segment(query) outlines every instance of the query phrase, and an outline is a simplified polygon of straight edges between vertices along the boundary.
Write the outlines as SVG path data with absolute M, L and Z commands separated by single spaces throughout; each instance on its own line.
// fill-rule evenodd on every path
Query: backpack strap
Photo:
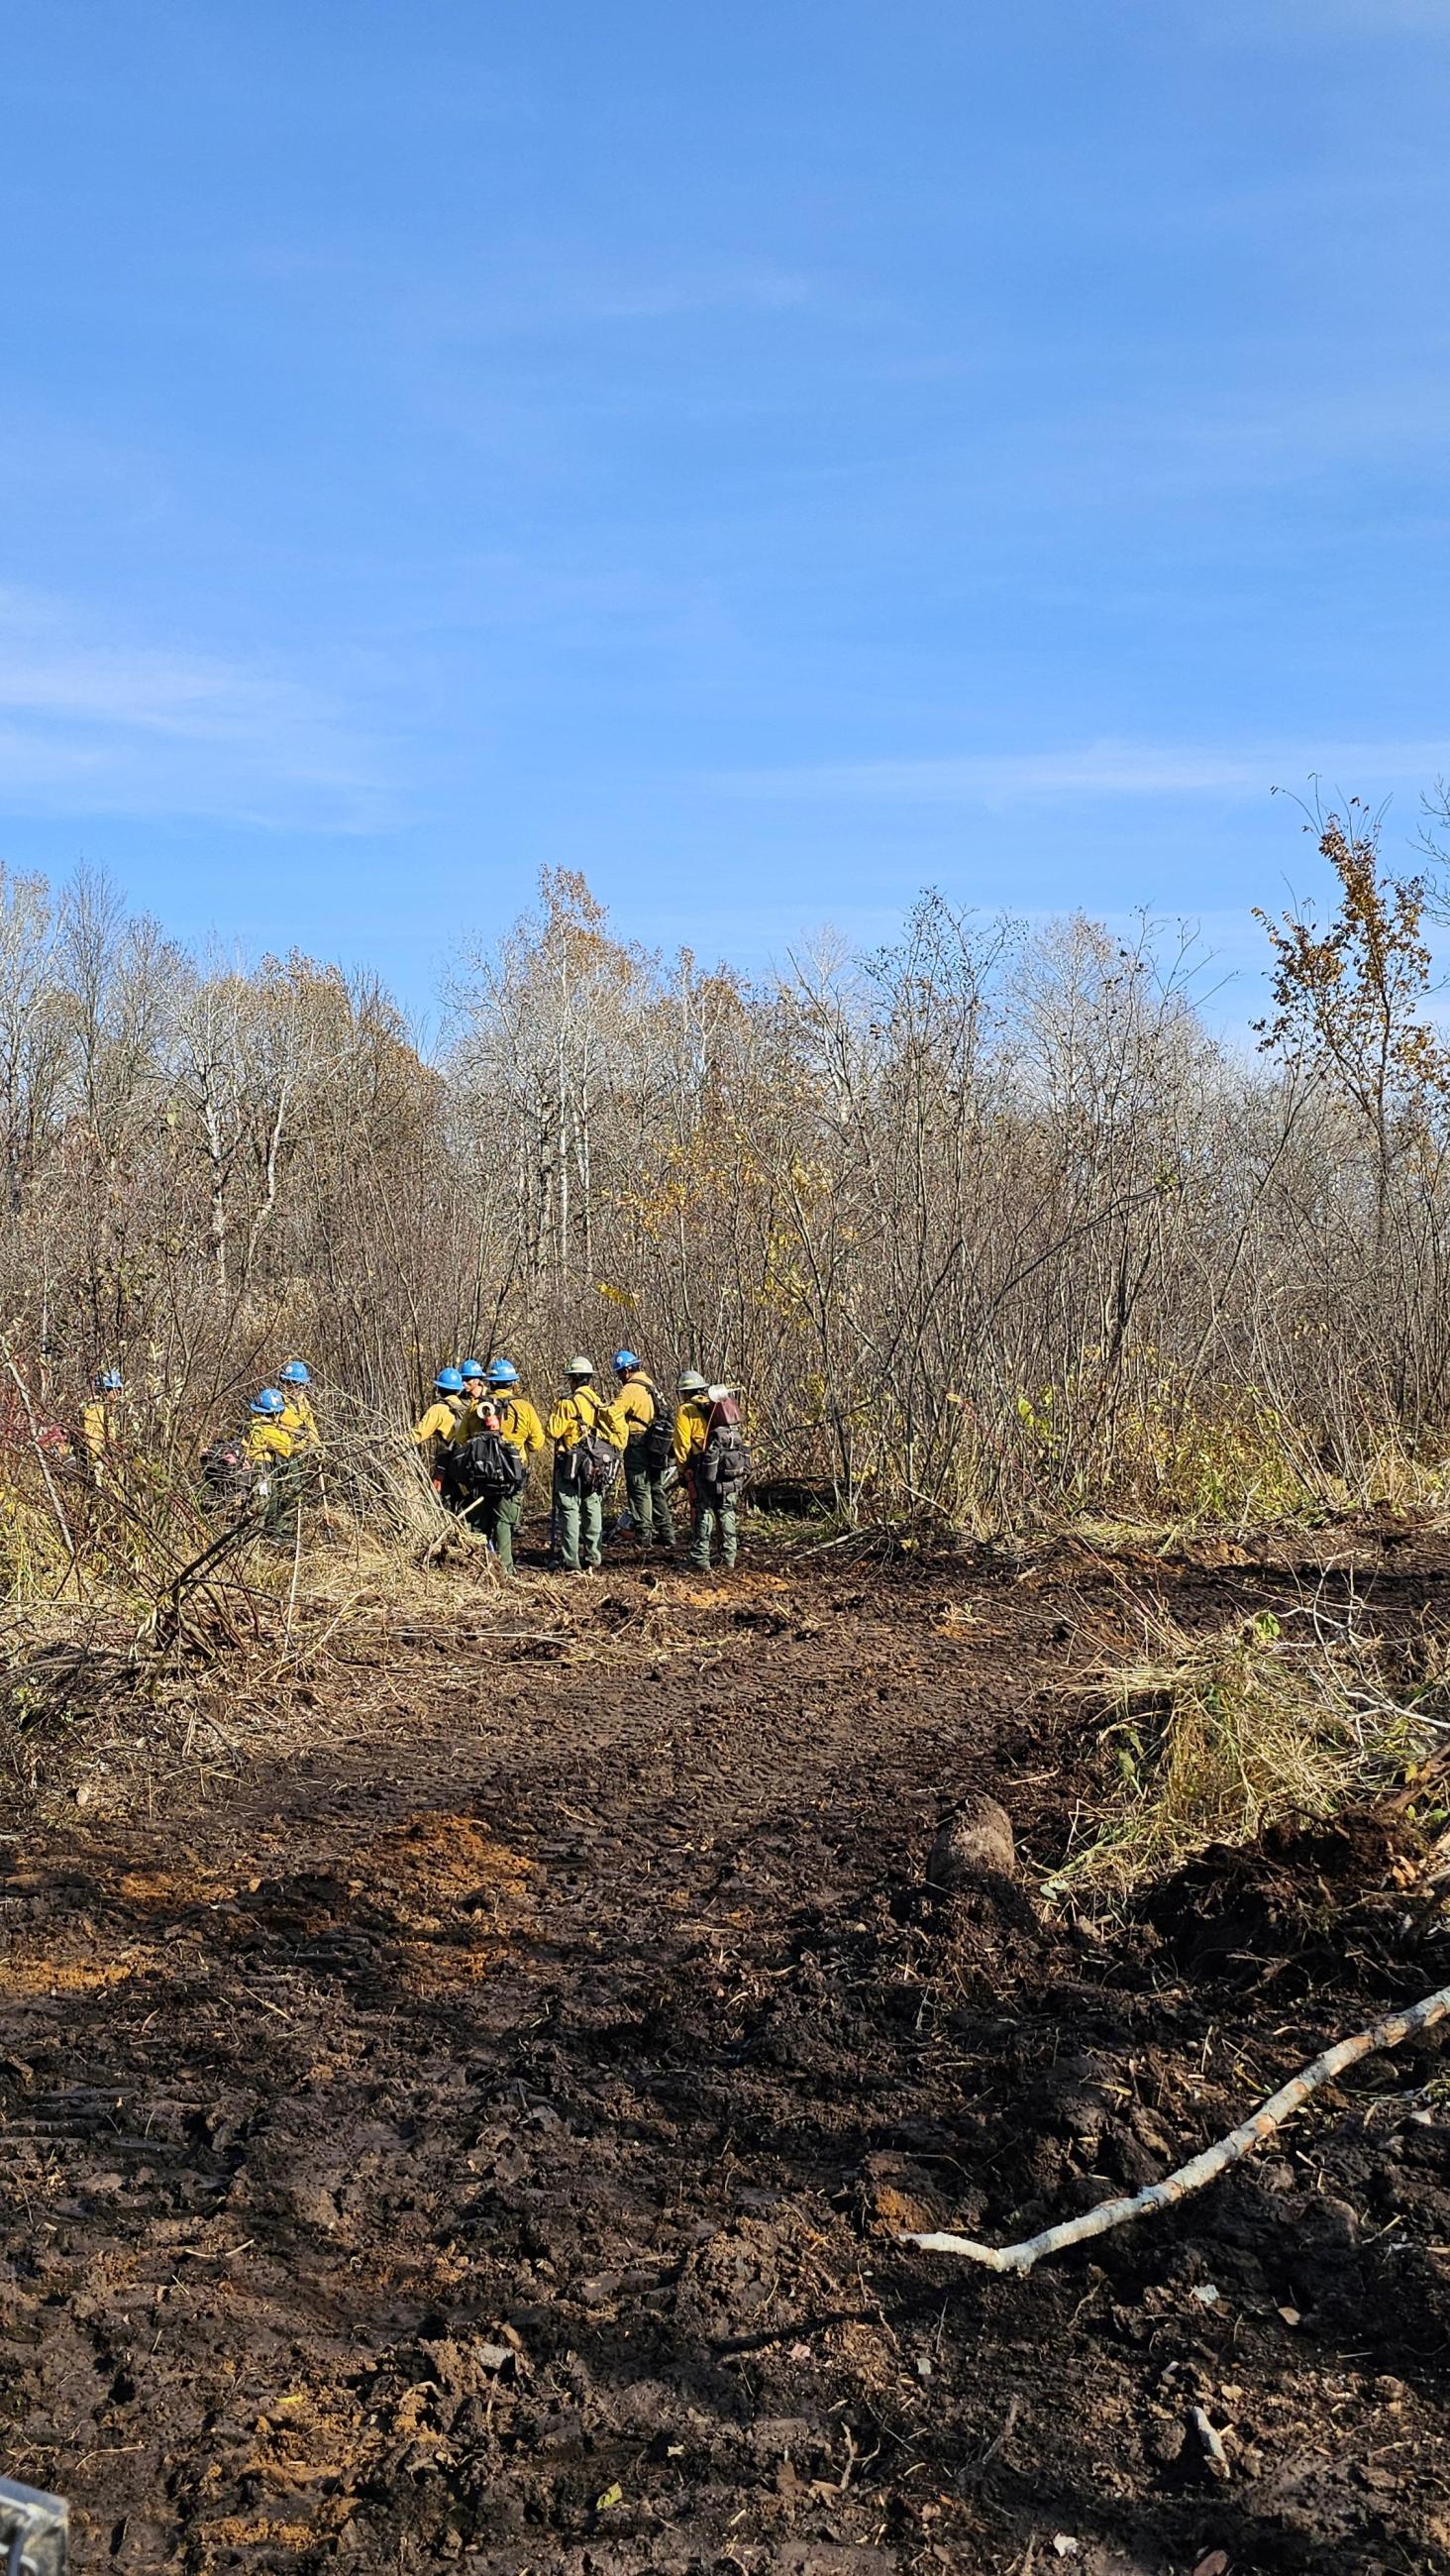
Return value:
M 592 1434 L 597 1427 L 600 1415 L 603 1409 L 603 1402 L 594 1389 L 586 1384 L 577 1389 L 572 1399 L 580 1415 L 585 1436 Z M 593 1408 L 592 1414 L 585 1411 L 584 1400 L 587 1396 Z

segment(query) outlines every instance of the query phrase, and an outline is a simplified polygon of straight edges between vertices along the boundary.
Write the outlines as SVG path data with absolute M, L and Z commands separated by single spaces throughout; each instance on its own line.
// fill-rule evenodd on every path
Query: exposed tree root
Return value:
M 1043 2258 L 1179 2203 L 1267 2141 L 1319 2088 L 1365 2056 L 1391 2049 L 1450 2014 L 1450 1986 L 1445 1986 L 1367 2030 L 1333 2045 L 1277 2092 L 1249 2120 L 1163 2180 L 1132 2195 L 1105 2202 L 1089 2212 L 1006 2248 L 994 2248 L 949 2232 L 902 2232 L 899 2239 L 927 2251 L 962 2256 L 1000 2273 L 1028 2273 Z

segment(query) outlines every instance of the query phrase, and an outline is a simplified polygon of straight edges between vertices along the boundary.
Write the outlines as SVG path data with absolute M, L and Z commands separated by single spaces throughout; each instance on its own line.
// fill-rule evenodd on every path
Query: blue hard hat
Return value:
M 640 1365 L 636 1354 L 627 1349 L 621 1349 L 615 1355 L 613 1365 L 616 1372 L 624 1373 L 633 1369 Z
M 97 1390 L 104 1394 L 118 1393 L 122 1391 L 123 1383 L 121 1372 L 113 1368 L 100 1373 L 96 1380 Z
M 310 1383 L 310 1373 L 305 1363 L 299 1359 L 293 1359 L 284 1364 L 279 1373 L 279 1384 L 305 1386 Z
M 269 1417 L 276 1417 L 285 1411 L 285 1400 L 277 1388 L 267 1387 L 259 1391 L 252 1401 L 250 1409 L 253 1414 Z
M 460 1376 L 463 1381 L 481 1380 L 485 1374 L 482 1364 L 477 1359 L 468 1359 L 461 1364 Z
M 504 1357 L 491 1362 L 488 1371 L 488 1383 L 496 1387 L 505 1387 L 517 1385 L 519 1381 L 519 1373 L 513 1363 Z
M 463 1378 L 460 1370 L 452 1366 L 445 1366 L 439 1370 L 434 1382 L 435 1390 L 441 1393 L 461 1393 L 463 1389 Z

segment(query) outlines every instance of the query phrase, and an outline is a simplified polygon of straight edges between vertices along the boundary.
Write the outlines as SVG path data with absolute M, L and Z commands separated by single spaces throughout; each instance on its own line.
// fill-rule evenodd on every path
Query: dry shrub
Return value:
M 390 1417 L 363 1407 L 340 1391 L 322 1389 L 318 1403 L 327 1428 L 326 1457 L 312 1488 L 326 1527 L 367 1526 L 378 1542 L 407 1556 L 428 1554 L 460 1526 L 453 1515 L 442 1508 L 419 1449 Z
M 1396 1696 L 1389 1683 L 1389 1650 L 1346 1627 L 1331 1636 L 1318 1632 L 1303 1644 L 1286 1639 L 1277 1618 L 1266 1613 L 1205 1636 L 1193 1636 L 1164 1614 L 1152 1616 L 1142 1653 L 1104 1676 L 1099 1686 L 1111 1722 L 1104 1737 L 1116 1760 L 1114 1787 L 1049 1890 L 1119 1897 L 1180 1866 L 1211 1844 L 1249 1845 L 1273 1825 L 1320 1821 L 1399 1785 L 1419 1767 L 1443 1726 L 1428 1704 L 1444 1700 L 1443 1648 L 1408 1697 Z

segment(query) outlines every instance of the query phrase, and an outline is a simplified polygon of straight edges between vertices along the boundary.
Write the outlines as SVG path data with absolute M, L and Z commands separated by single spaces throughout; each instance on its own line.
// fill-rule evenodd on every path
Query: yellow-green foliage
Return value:
M 1191 1416 L 1178 1425 L 1164 1461 L 1160 1489 L 1164 1499 L 1201 1519 L 1273 1522 L 1313 1506 L 1316 1496 L 1303 1478 L 1291 1429 L 1272 1406 L 1252 1401 L 1242 1412 Z
M 1176 1514 L 1203 1520 L 1274 1521 L 1301 1511 L 1319 1499 L 1306 1479 L 1302 1440 L 1270 1399 L 1252 1388 L 1232 1397 L 1221 1392 L 1210 1398 L 1185 1392 L 1166 1368 L 1150 1367 L 1141 1373 L 1134 1402 L 1117 1416 L 1114 1428 L 1119 1454 L 1117 1478 L 1125 1477 L 1143 1499 Z
M 1083 1510 L 1132 1509 L 1181 1521 L 1274 1522 L 1329 1499 L 1301 1435 L 1267 1396 L 1252 1388 L 1238 1392 L 1191 1389 L 1152 1346 L 1138 1348 L 1125 1372 L 1108 1371 L 1102 1348 L 1087 1348 L 1071 1380 L 1058 1389 L 1046 1385 L 1015 1390 L 1012 1400 L 1021 1452 L 1039 1489 Z
M 1273 1615 L 1263 1614 L 1247 1623 L 1195 1638 L 1166 1618 L 1154 1620 L 1141 1655 L 1112 1672 L 1102 1685 L 1115 1780 L 1086 1838 L 1051 1884 L 1055 1887 L 1117 1896 L 1178 1866 L 1211 1843 L 1248 1844 L 1272 1824 L 1326 1819 L 1350 1802 L 1382 1791 L 1412 1773 L 1429 1737 L 1413 1712 L 1385 1692 L 1373 1647 L 1349 1639 L 1338 1647 L 1290 1644 Z
M 53 1511 L 43 1497 L 39 1501 L 18 1483 L 0 1484 L 0 1596 L 18 1606 L 51 1596 L 64 1578 L 70 1561 Z

